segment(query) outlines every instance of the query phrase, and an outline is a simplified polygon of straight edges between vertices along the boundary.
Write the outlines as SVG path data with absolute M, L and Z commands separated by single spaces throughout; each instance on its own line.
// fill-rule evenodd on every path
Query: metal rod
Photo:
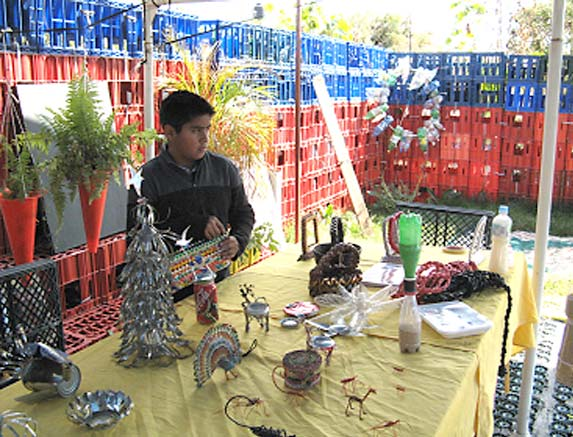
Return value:
M 547 80 L 547 94 L 545 111 L 540 182 L 537 209 L 536 232 L 533 271 L 533 283 L 536 294 L 537 310 L 541 312 L 544 281 L 544 274 L 551 216 L 552 198 L 552 184 L 555 168 L 555 164 L 557 133 L 557 124 L 559 113 L 559 102 L 560 98 L 564 15 L 565 13 L 564 0 L 554 0 L 553 7 L 552 37 L 550 47 Z M 527 350 L 522 371 L 522 383 L 520 393 L 517 427 L 517 434 L 524 437 L 529 435 L 528 426 L 536 353 L 536 346 Z M 534 325 L 535 337 L 537 337 L 538 326 Z
M 301 73 L 302 51 L 302 34 L 301 11 L 301 1 L 297 0 L 296 11 L 296 41 L 295 64 L 295 242 L 298 243 L 300 236 L 300 211 L 301 207 L 300 202 L 300 170 L 301 165 L 300 161 L 301 149 Z

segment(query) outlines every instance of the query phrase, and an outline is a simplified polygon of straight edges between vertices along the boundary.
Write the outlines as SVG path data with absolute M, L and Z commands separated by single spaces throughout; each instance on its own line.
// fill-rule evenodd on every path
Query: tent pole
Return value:
M 552 18 L 552 35 L 549 53 L 547 81 L 547 92 L 545 112 L 540 180 L 537 207 L 536 229 L 533 274 L 533 284 L 536 295 L 537 309 L 540 315 L 541 310 L 548 239 L 551 215 L 553 178 L 555 170 L 556 147 L 561 85 L 562 51 L 563 39 L 562 41 L 565 9 L 563 0 L 554 0 Z M 536 356 L 536 346 L 526 351 L 523 367 L 517 423 L 517 435 L 524 436 L 529 436 L 528 426 Z M 534 329 L 536 337 L 538 326 L 536 325 Z

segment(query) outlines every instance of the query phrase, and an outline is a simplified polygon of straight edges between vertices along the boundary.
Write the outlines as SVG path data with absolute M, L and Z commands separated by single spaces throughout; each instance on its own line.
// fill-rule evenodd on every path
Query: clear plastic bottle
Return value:
M 493 218 L 491 231 L 492 239 L 492 248 L 490 257 L 489 268 L 490 271 L 504 275 L 508 273 L 509 269 L 509 247 L 511 232 L 512 220 L 508 213 L 509 213 L 509 208 L 505 205 L 500 205 L 498 214 Z
M 421 318 L 418 307 L 416 297 L 416 287 L 415 280 L 409 279 L 405 279 L 404 284 L 405 292 L 405 296 L 402 302 L 399 321 L 399 339 L 400 351 L 403 353 L 414 353 L 419 351 L 421 342 Z

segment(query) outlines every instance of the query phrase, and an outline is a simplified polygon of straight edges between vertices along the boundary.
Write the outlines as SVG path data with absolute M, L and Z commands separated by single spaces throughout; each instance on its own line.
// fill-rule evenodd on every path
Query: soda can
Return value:
M 196 306 L 196 313 L 197 321 L 201 324 L 211 324 L 216 322 L 219 318 L 218 311 L 218 303 L 217 290 L 215 282 L 215 274 L 208 268 L 197 273 L 193 288 Z

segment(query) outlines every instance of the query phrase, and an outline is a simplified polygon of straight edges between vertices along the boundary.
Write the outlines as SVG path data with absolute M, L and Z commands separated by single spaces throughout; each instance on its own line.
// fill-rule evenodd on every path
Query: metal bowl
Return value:
M 94 392 L 87 392 L 74 398 L 69 404 L 67 410 L 67 415 L 70 420 L 75 423 L 86 426 L 92 429 L 100 429 L 112 427 L 120 420 L 129 414 L 134 405 L 130 397 L 120 391 L 102 390 L 98 390 Z

